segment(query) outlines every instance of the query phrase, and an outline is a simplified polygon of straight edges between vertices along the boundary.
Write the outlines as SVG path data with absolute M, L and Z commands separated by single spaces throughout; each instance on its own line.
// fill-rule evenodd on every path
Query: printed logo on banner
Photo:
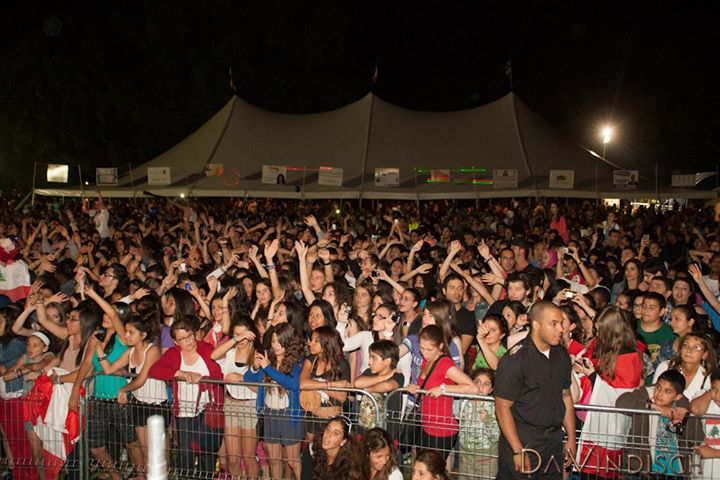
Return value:
M 285 185 L 287 178 L 287 169 L 285 166 L 271 165 L 263 165 L 262 170 L 262 184 L 276 184 Z
M 550 169 L 549 172 L 549 188 L 564 189 L 572 189 L 574 186 L 574 170 L 566 170 Z
M 48 164 L 47 171 L 47 182 L 62 183 L 68 183 L 69 166 L 60 164 Z
M 206 164 L 205 169 L 205 173 L 207 177 L 219 177 L 224 176 L 225 172 L 224 171 L 224 164 Z
M 147 167 L 148 185 L 162 186 L 166 186 L 171 184 L 171 171 L 170 167 Z
M 516 189 L 518 186 L 518 173 L 517 169 L 493 169 L 493 187 L 497 189 Z
M 113 168 L 107 167 L 109 168 L 96 168 L 96 183 L 98 186 L 103 185 L 118 185 L 118 175 L 117 168 L 111 167 Z
M 617 189 L 633 189 L 637 187 L 637 183 L 639 174 L 638 170 L 613 170 L 613 183 Z
M 375 168 L 375 187 L 398 187 L 400 182 L 399 181 L 399 168 Z
M 318 184 L 320 185 L 341 187 L 343 182 L 343 178 L 344 172 L 343 168 L 329 167 L 320 167 L 318 177 Z

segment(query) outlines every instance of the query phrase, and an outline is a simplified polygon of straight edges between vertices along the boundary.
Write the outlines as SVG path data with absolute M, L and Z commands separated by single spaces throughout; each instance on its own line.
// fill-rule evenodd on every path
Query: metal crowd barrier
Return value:
M 133 402 L 125 405 L 89 396 L 80 403 L 79 421 L 83 432 L 73 450 L 61 435 L 43 435 L 45 451 L 42 456 L 33 455 L 27 432 L 30 428 L 24 419 L 38 413 L 41 401 L 32 398 L 0 400 L 0 426 L 3 439 L 0 472 L 10 472 L 13 479 L 38 478 L 38 469 L 45 469 L 46 478 L 88 479 L 105 476 L 109 478 L 132 478 L 145 475 L 144 451 L 147 441 L 135 427 L 150 413 L 162 415 L 166 420 L 166 454 L 169 478 L 209 479 L 222 477 L 220 465 L 227 465 L 226 473 L 241 479 L 253 472 L 260 478 L 292 478 L 291 464 L 277 457 L 287 451 L 279 445 L 301 445 L 306 432 L 319 432 L 328 420 L 262 408 L 258 413 L 254 403 L 226 402 L 223 429 L 210 428 L 201 416 L 180 418 L 172 411 L 175 404 L 141 405 Z M 674 478 L 720 479 L 720 460 L 701 460 L 696 448 L 705 441 L 705 427 L 720 429 L 720 416 L 690 417 L 680 432 L 656 427 L 661 418 L 655 411 L 578 405 L 577 454 L 573 468 L 573 478 L 653 478 L 664 475 Z M 408 479 L 413 456 L 422 449 L 436 449 L 447 458 L 447 465 L 456 479 L 493 479 L 497 473 L 499 428 L 495 417 L 494 398 L 474 395 L 446 395 L 453 400 L 450 410 L 414 412 L 412 400 L 405 389 L 397 389 L 381 399 L 362 390 L 333 388 L 328 390 L 348 392 L 348 399 L 341 411 L 353 425 L 353 431 L 360 435 L 366 427 L 379 426 L 385 428 L 397 442 L 399 463 Z M 234 383 L 226 385 L 256 387 L 269 384 Z M 47 451 L 67 453 L 66 458 L 50 456 Z M 282 474 L 271 477 L 272 466 Z M 557 468 L 533 463 L 534 468 Z M 178 389 L 190 387 L 185 382 L 179 382 Z M 529 450 L 525 453 L 534 461 L 534 452 Z M 224 384 L 218 381 L 203 381 L 207 384 Z M 303 426 L 292 425 L 295 417 Z

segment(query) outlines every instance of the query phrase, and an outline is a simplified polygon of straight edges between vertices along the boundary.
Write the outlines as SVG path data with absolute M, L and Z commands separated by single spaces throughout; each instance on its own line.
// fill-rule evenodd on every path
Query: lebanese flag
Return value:
M 21 299 L 26 298 L 30 290 L 30 277 L 27 265 L 24 261 L 15 259 L 20 255 L 17 248 L 10 239 L 4 238 L 0 240 L 0 294 L 9 297 L 13 303 Z
M 72 384 L 66 383 L 54 386 L 47 373 L 38 378 L 25 400 L 24 411 L 24 419 L 32 423 L 33 429 L 43 442 L 43 452 L 47 478 L 52 479 L 58 478 L 59 473 L 79 439 L 81 429 L 79 413 L 68 409 L 69 400 L 72 389 Z M 53 371 L 59 375 L 63 375 L 69 372 L 55 367 L 49 374 Z M 85 391 L 82 387 L 79 395 L 84 396 Z
M 583 467 L 582 472 L 606 478 L 618 478 L 623 475 L 616 468 L 622 464 L 623 449 L 626 444 L 631 424 L 630 417 L 621 413 L 608 412 L 588 411 L 580 434 L 577 463 Z M 614 407 L 617 399 L 621 394 L 632 391 L 640 386 L 643 368 L 642 360 L 638 352 L 617 355 L 613 378 L 602 378 L 598 375 L 594 382 L 590 396 L 585 403 L 591 405 Z M 591 359 L 597 369 L 597 358 Z

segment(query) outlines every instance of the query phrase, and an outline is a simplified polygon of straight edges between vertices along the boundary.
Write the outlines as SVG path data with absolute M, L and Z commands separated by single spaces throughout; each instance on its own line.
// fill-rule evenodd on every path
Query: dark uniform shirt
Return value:
M 570 388 L 571 370 L 571 360 L 565 348 L 558 346 L 551 347 L 549 358 L 539 351 L 530 335 L 512 348 L 500 359 L 493 394 L 498 397 L 514 402 L 511 410 L 519 430 L 525 427 L 544 429 L 561 426 L 565 415 L 565 406 L 562 396 L 563 390 Z

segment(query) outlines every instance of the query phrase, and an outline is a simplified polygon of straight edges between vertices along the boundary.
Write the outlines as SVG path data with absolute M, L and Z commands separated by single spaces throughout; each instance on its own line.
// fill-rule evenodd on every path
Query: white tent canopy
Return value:
M 310 114 L 285 114 L 260 109 L 235 96 L 199 129 L 169 150 L 120 178 L 118 187 L 103 188 L 103 194 L 110 197 L 144 196 L 146 191 L 156 195 L 221 196 L 248 196 L 290 198 L 380 198 L 403 199 L 463 198 L 518 196 L 607 197 L 636 197 L 642 194 L 664 196 L 703 197 L 714 196 L 710 192 L 669 190 L 656 191 L 649 181 L 641 179 L 637 190 L 618 191 L 612 186 L 613 170 L 629 167 L 613 164 L 569 140 L 548 124 L 512 93 L 486 105 L 456 112 L 422 112 L 398 107 L 370 93 L 358 101 L 333 111 Z M 517 169 L 518 188 L 502 189 L 491 183 L 493 169 Z M 574 170 L 574 183 L 571 189 L 552 189 L 549 180 L 549 169 Z M 146 167 L 170 167 L 171 185 L 161 187 L 148 185 Z M 285 185 L 263 184 L 261 176 L 263 165 L 285 166 Z M 321 167 L 343 168 L 342 186 L 318 185 L 318 172 Z M 399 187 L 375 186 L 376 168 L 399 168 Z M 81 189 L 36 189 L 35 193 L 53 195 L 80 195 Z M 430 170 L 449 170 L 450 182 L 430 182 Z M 224 176 L 205 176 L 205 167 L 209 164 L 224 165 Z

